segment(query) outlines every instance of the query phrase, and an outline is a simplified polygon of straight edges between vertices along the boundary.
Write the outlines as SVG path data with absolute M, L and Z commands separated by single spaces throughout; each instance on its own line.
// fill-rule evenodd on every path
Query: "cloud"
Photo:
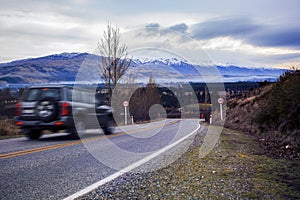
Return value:
M 148 23 L 145 27 L 146 29 L 149 28 L 160 28 L 160 24 L 156 23 L 150 23 L 149 25 Z
M 23 58 L 40 56 L 63 51 L 86 51 L 93 48 L 90 47 L 95 43 L 96 36 L 92 33 L 97 33 L 94 29 L 93 24 L 88 25 L 77 21 L 77 20 L 68 16 L 56 14 L 56 15 L 50 12 L 43 12 L 37 11 L 33 12 L 29 12 L 21 10 L 16 11 L 2 12 L 0 19 L 0 32 L 1 52 L 6 52 L 0 56 L 0 62 Z
M 169 27 L 169 29 L 180 32 L 184 33 L 184 32 L 188 30 L 188 25 L 184 23 L 179 23 L 181 24 L 177 24 Z
M 123 33 L 132 31 L 137 28 L 144 27 L 145 31 L 140 33 L 145 42 L 151 43 L 162 41 L 166 45 L 173 45 L 184 49 L 195 50 L 189 43 L 180 39 L 179 35 L 184 35 L 192 38 L 202 46 L 223 58 L 224 62 L 234 58 L 253 59 L 261 56 L 269 62 L 292 59 L 296 60 L 300 49 L 299 1 L 291 0 L 287 3 L 279 0 L 270 0 L 262 1 L 256 0 L 246 1 L 238 5 L 235 0 L 221 1 L 171 1 L 167 0 L 162 2 L 157 0 L 146 2 L 135 1 L 130 3 L 122 1 L 69 0 L 65 1 L 26 1 L 26 7 L 15 0 L 3 0 L 0 10 L 0 31 L 1 53 L 0 62 L 17 59 L 54 53 L 79 51 L 83 52 L 94 49 L 108 21 L 118 25 Z M 132 40 L 137 40 L 133 36 Z
M 230 17 L 232 18 L 220 18 L 206 21 L 206 22 L 199 23 L 191 25 L 190 30 L 189 28 L 190 35 L 194 38 L 202 40 L 203 39 L 210 39 L 212 38 L 228 36 L 243 37 L 246 35 L 253 33 L 256 31 L 260 30 L 262 27 L 254 22 L 248 18 L 242 17 L 234 17 L 236 18 Z
M 290 47 L 298 49 L 300 49 L 300 26 L 296 27 L 295 25 L 294 27 L 278 26 L 274 27 L 270 26 L 266 26 L 258 32 L 254 34 L 247 37 L 247 41 L 258 46 L 262 46 L 283 47 Z
M 230 37 L 243 40 L 248 43 L 255 46 L 270 47 L 290 47 L 300 49 L 300 27 L 297 23 L 289 24 L 279 24 L 275 25 L 267 24 L 262 21 L 256 22 L 250 18 L 242 17 L 236 16 L 238 17 L 225 18 L 221 18 L 205 21 L 207 22 L 198 23 L 191 25 L 188 31 L 191 37 L 195 38 L 199 40 L 204 40 L 221 37 Z
M 186 51 L 191 52 L 187 49 L 192 49 L 189 43 L 179 36 L 180 34 L 172 31 L 177 31 L 188 37 L 195 39 L 201 48 L 208 53 L 212 60 L 217 63 L 234 63 L 238 65 L 240 64 L 248 66 L 272 66 L 283 62 L 299 60 L 300 51 L 297 49 L 300 45 L 299 39 L 300 37 L 299 29 L 288 24 L 284 26 L 274 26 L 261 21 L 254 21 L 253 19 L 244 17 L 232 17 L 230 18 L 221 18 L 210 20 L 205 22 L 187 25 L 186 23 L 178 23 L 165 28 L 159 23 L 148 24 L 144 30 L 145 40 L 149 42 L 153 40 L 163 41 L 165 39 L 164 44 L 170 43 L 171 47 L 173 45 L 181 48 L 185 48 Z
M 300 60 L 300 53 L 290 53 L 292 54 L 287 54 L 271 55 L 267 55 L 267 56 L 252 58 L 257 62 L 265 62 L 270 63 L 270 61 L 274 65 L 287 62 L 294 62 L 292 61 L 299 62 Z

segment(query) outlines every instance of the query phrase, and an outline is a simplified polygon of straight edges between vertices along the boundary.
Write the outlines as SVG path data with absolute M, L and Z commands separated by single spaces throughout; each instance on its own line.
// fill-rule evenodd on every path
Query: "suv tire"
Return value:
M 114 122 L 113 118 L 109 118 L 107 121 L 106 125 L 103 127 L 102 128 L 105 135 L 109 135 L 114 133 L 114 128 L 115 130 L 114 126 L 115 122 Z
M 41 119 L 44 122 L 48 122 L 52 121 L 57 117 L 58 113 L 58 105 L 57 101 L 53 98 L 49 97 L 47 97 L 42 99 L 37 103 L 36 107 L 36 111 L 38 115 Z
M 39 139 L 41 136 L 42 135 L 41 130 L 27 130 L 25 134 L 28 139 L 35 140 Z
M 86 131 L 86 124 L 83 117 L 76 117 L 77 121 L 73 123 L 75 124 L 76 123 L 76 127 L 74 124 L 74 127 L 71 127 L 68 131 L 71 135 L 72 138 L 76 139 L 80 139 L 80 138 Z

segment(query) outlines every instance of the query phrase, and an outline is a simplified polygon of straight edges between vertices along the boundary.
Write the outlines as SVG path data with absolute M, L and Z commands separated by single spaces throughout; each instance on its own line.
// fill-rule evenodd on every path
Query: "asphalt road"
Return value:
M 0 141 L 0 199 L 62 199 L 79 191 L 107 177 L 157 151 L 168 145 L 173 143 L 196 129 L 199 123 L 191 120 L 167 120 L 160 122 L 156 122 L 145 125 L 138 125 L 122 127 L 117 128 L 115 134 L 106 137 L 100 130 L 89 130 L 87 134 L 80 140 L 73 140 L 63 133 L 47 135 L 43 136 L 40 140 L 32 141 L 25 138 L 9 139 Z

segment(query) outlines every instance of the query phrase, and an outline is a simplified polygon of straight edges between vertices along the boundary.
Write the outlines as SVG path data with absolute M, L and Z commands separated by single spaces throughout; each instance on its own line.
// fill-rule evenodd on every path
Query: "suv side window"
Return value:
M 72 101 L 72 89 L 68 88 L 66 88 L 66 95 L 67 101 Z
M 72 97 L 72 101 L 78 102 L 82 102 L 82 95 L 80 90 L 75 89 L 74 88 L 72 92 L 71 90 L 71 94 L 73 98 Z
M 85 103 L 89 103 L 89 100 L 88 93 L 84 91 L 80 91 L 81 97 L 82 102 Z
M 73 90 L 68 88 L 67 91 L 67 100 L 69 101 L 82 102 L 80 103 L 94 104 L 95 102 L 95 98 L 91 92 L 77 89 L 73 89 Z M 72 96 L 74 95 L 74 97 L 72 100 Z
M 81 93 L 82 101 L 85 103 L 90 104 L 94 104 L 94 99 L 95 99 L 91 93 L 92 92 L 86 91 L 80 91 Z

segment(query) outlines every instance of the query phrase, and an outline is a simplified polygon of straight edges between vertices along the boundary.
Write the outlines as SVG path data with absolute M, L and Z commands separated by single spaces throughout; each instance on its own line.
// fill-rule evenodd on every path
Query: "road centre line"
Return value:
M 141 128 L 136 130 L 132 130 L 127 132 L 123 132 L 111 135 L 97 137 L 89 139 L 80 140 L 71 142 L 63 143 L 64 144 L 50 145 L 48 146 L 31 149 L 14 152 L 2 154 L 0 154 L 0 160 L 14 157 L 19 156 L 35 153 L 41 152 L 49 150 L 71 146 L 76 145 L 81 143 L 85 143 L 98 140 L 101 140 L 105 138 L 111 138 L 120 136 L 137 132 L 141 131 L 150 130 L 161 126 L 157 125 L 152 127 Z M 176 123 L 179 121 L 174 121 L 176 122 L 171 122 L 166 124 L 166 126 L 168 126 Z
M 63 199 L 66 200 L 72 200 L 84 195 L 109 182 L 125 174 L 142 165 L 156 157 L 172 148 L 180 143 L 197 132 L 200 128 L 201 127 L 199 123 L 197 128 L 198 129 L 196 129 L 187 135 L 173 143 L 167 146 L 166 146 L 159 150 L 134 163 L 123 169 L 122 169 L 115 173 L 91 185 L 69 196 Z

